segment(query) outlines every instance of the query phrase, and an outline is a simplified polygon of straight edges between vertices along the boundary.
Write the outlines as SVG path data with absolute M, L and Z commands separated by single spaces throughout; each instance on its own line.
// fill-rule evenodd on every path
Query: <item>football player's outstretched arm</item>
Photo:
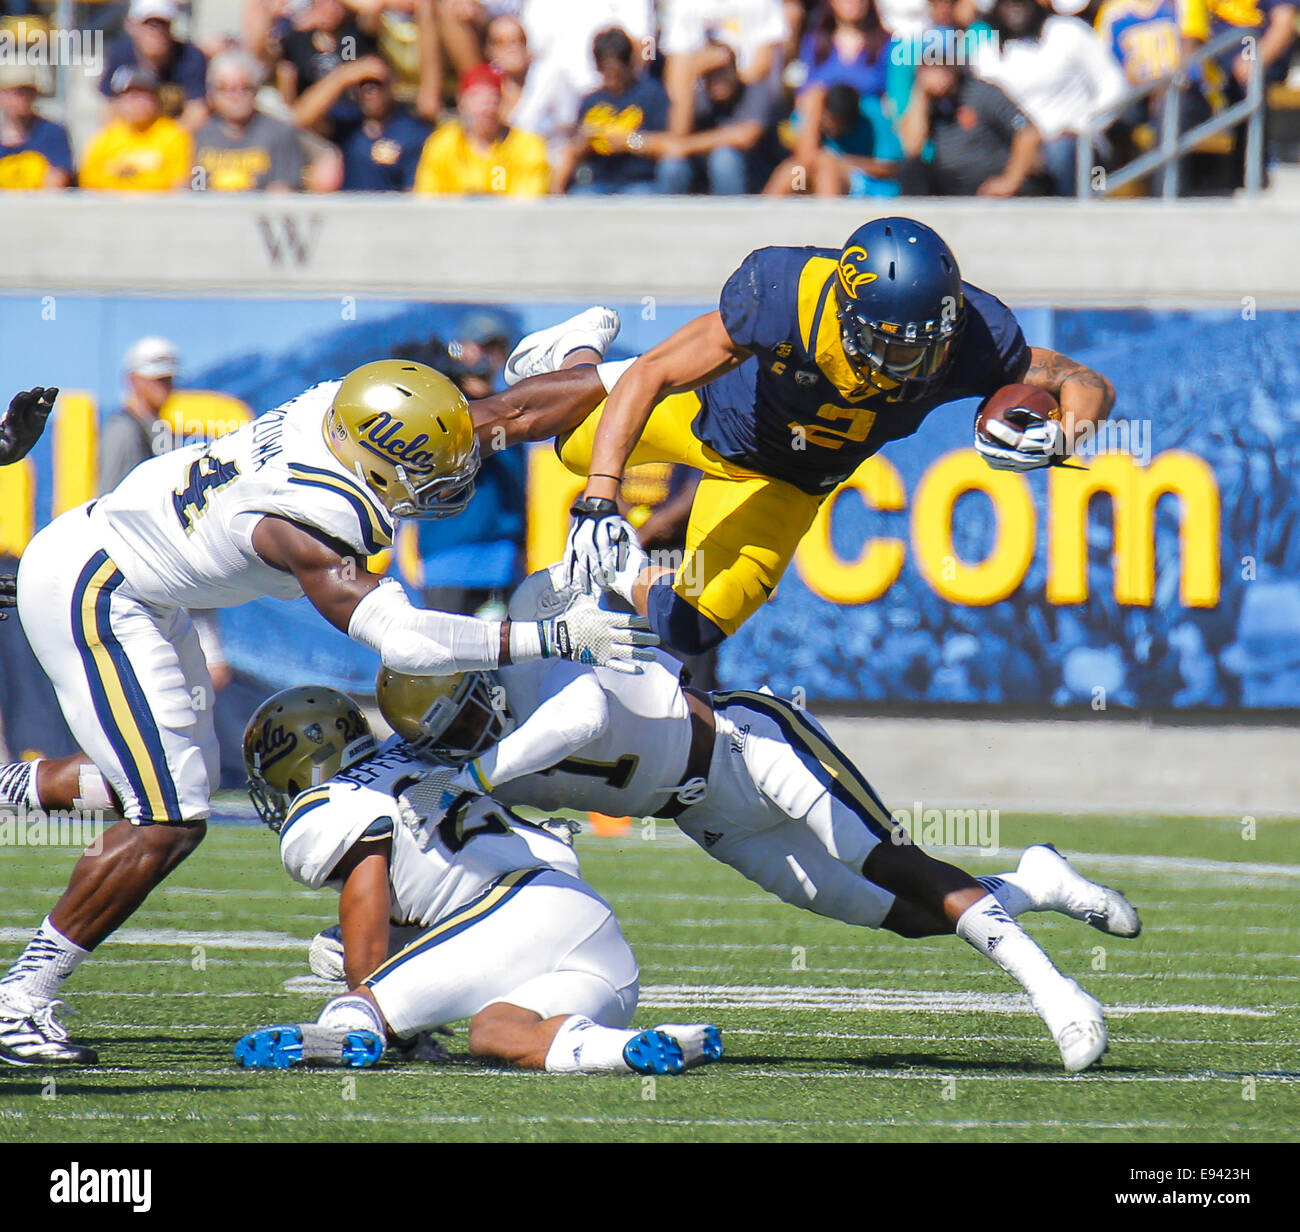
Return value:
M 1107 418 L 1114 404 L 1115 392 L 1109 380 L 1098 372 L 1053 350 L 1033 346 L 1023 382 L 1047 390 L 1058 400 L 1062 413 L 1062 423 L 1068 448 L 1072 449 L 1080 426 L 1086 423 L 1094 425 Z
M 561 435 L 577 427 L 607 395 L 594 366 L 588 365 L 526 378 L 507 390 L 470 403 L 470 411 L 481 450 L 486 454 L 518 443 L 545 440 Z
M 616 500 L 623 471 L 657 401 L 672 393 L 696 389 L 741 364 L 751 353 L 732 341 L 717 310 L 692 321 L 637 359 L 618 380 L 608 398 L 595 438 L 585 496 Z
M 648 647 L 658 643 L 643 619 L 600 610 L 594 601 L 572 605 L 557 616 L 541 621 L 488 621 L 413 607 L 398 581 L 372 575 L 351 548 L 293 522 L 269 515 L 260 519 L 252 534 L 252 547 L 267 564 L 292 574 L 316 609 L 334 626 L 379 654 L 386 666 L 405 673 L 443 675 L 541 658 L 566 658 L 638 671 L 634 661 L 653 657 Z
M 391 839 L 385 838 L 372 841 L 359 841 L 342 857 L 333 874 L 343 879 L 339 905 L 339 917 L 344 953 L 344 969 L 349 988 L 356 988 L 385 961 L 388 955 L 391 900 L 389 885 L 389 863 L 391 856 Z
M 595 671 L 575 664 L 557 664 L 546 676 L 538 706 L 517 727 L 461 771 L 452 782 L 452 790 L 479 793 L 492 790 L 513 780 L 549 769 L 602 736 L 609 726 L 609 703 Z

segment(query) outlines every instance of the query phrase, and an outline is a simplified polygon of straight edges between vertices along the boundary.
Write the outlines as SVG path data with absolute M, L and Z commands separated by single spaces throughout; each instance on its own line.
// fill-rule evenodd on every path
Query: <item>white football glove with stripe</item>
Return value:
M 653 656 L 651 648 L 659 644 L 659 638 L 649 628 L 649 621 L 644 617 L 612 612 L 602 609 L 591 596 L 581 596 L 560 615 L 539 622 L 542 657 L 558 657 L 592 666 L 606 666 L 632 675 L 640 672 L 639 662 L 652 660 Z
M 1023 411 L 1025 425 L 1020 431 L 1009 423 L 990 419 L 981 431 L 977 426 L 974 436 L 975 447 L 990 466 L 996 469 L 1023 472 L 1050 465 L 1066 456 L 1065 433 L 1060 423 Z

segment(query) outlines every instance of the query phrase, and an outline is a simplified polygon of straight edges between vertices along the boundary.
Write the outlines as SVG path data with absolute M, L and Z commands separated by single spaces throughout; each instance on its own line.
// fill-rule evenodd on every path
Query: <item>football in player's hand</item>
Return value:
M 1006 444 L 1004 434 L 987 432 L 986 425 L 991 421 L 998 421 L 1010 427 L 1015 433 L 1019 433 L 1036 421 L 1045 420 L 1061 421 L 1061 412 L 1058 402 L 1050 392 L 1039 387 L 1025 384 L 1011 384 L 1000 388 L 982 402 L 977 412 L 975 428 L 984 438 L 996 444 Z

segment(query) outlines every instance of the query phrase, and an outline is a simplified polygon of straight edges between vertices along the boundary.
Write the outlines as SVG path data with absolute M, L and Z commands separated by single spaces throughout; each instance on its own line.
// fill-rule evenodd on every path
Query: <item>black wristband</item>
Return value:
M 600 518 L 619 515 L 619 508 L 616 501 L 606 498 L 583 496 L 576 500 L 570 509 L 571 516 L 578 518 Z

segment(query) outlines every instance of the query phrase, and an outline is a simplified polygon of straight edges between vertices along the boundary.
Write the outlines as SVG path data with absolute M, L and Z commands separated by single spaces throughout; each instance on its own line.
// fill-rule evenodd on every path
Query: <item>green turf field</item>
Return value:
M 1002 857 L 959 860 L 976 873 L 1009 869 L 1028 841 L 1054 841 L 1090 875 L 1124 889 L 1141 909 L 1146 930 L 1136 942 L 1110 938 L 1060 916 L 1030 915 L 1022 920 L 1060 966 L 1107 1003 L 1112 1047 L 1101 1071 L 1068 1078 L 1045 1030 L 1008 979 L 953 938 L 908 942 L 831 923 L 772 901 L 660 822 L 657 840 L 579 838 L 585 875 L 613 904 L 642 965 L 642 1002 L 636 1023 L 709 1019 L 723 1028 L 727 1056 L 712 1068 L 671 1080 L 524 1075 L 481 1069 L 465 1060 L 463 1032 L 449 1043 L 458 1060 L 443 1066 L 382 1065 L 373 1071 L 241 1072 L 230 1059 L 233 1041 L 249 1027 L 314 1017 L 323 996 L 285 983 L 307 979 L 306 942 L 333 918 L 334 896 L 302 890 L 280 872 L 270 834 L 249 825 L 216 826 L 198 853 L 69 984 L 73 1033 L 98 1045 L 103 1067 L 84 1071 L 0 1070 L 0 1141 L 315 1140 L 1296 1140 L 1300 1132 L 1300 822 L 1260 821 L 1254 841 L 1243 841 L 1241 824 L 1201 819 L 1004 817 Z M 73 853 L 0 847 L 0 961 L 8 964 L 65 881 Z

